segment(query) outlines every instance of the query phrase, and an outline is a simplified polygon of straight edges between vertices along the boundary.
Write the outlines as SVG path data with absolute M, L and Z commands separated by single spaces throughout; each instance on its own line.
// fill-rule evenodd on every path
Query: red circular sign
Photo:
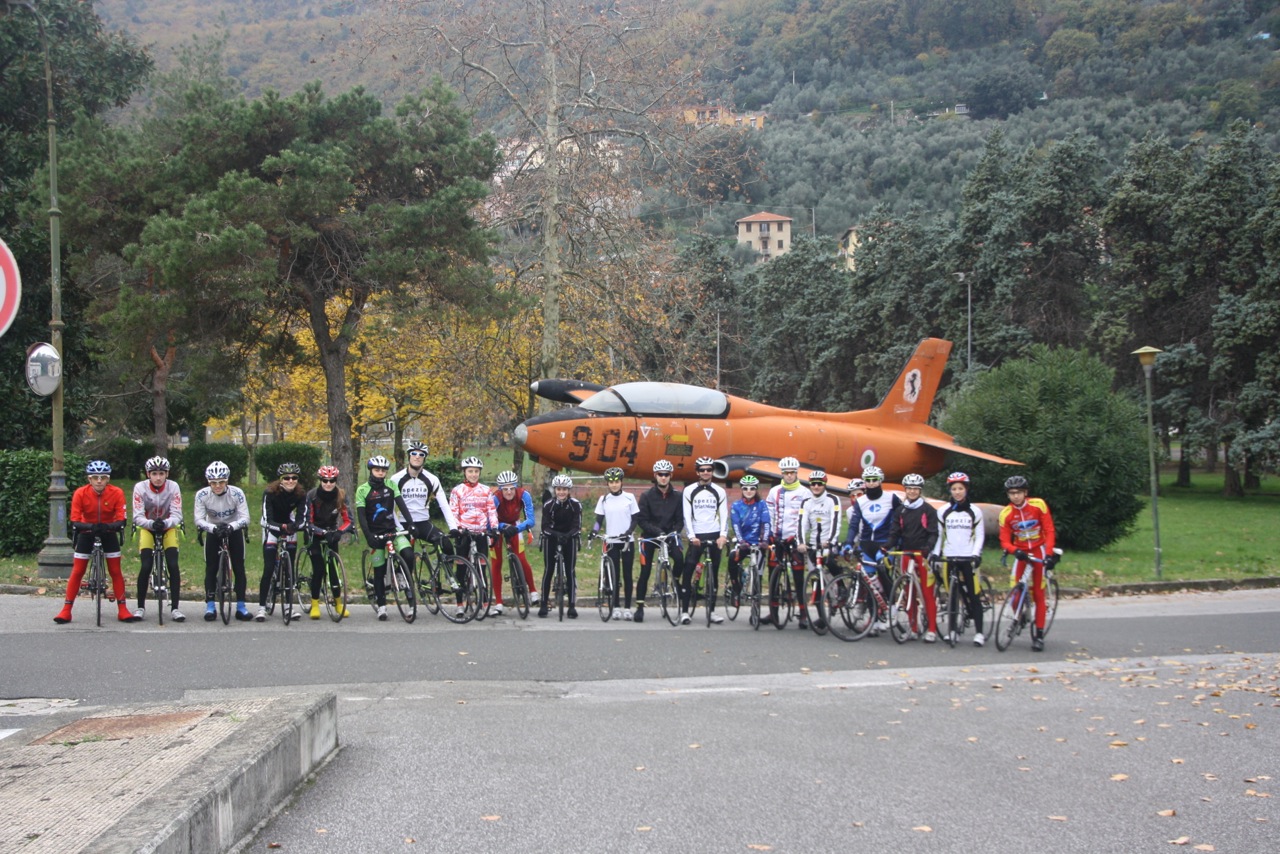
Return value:
M 21 279 L 16 260 L 14 256 L 3 240 L 0 240 L 0 338 L 6 333 L 17 316 L 21 294 Z

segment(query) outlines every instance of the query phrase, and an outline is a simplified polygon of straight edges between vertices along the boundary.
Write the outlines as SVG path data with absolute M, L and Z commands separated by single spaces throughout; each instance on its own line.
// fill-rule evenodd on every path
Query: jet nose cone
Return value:
M 525 425 L 522 423 L 515 428 L 514 435 L 514 440 L 519 446 L 524 447 L 526 444 L 528 437 L 528 431 Z

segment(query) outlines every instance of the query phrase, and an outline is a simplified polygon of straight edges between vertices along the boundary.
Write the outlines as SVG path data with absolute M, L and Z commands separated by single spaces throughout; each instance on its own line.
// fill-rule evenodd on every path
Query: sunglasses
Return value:
M 882 482 L 882 478 L 864 478 L 864 482 L 869 484 L 874 483 L 878 483 Z
M 335 478 L 320 478 L 320 483 L 335 483 L 337 482 Z
M 753 492 L 757 490 L 757 487 L 751 486 L 745 486 L 740 488 L 745 492 L 749 491 Z
M 713 472 L 713 469 L 708 467 L 696 468 L 697 473 L 709 473 Z
M 228 481 L 225 479 L 216 479 L 208 481 L 210 486 L 219 485 L 225 485 Z
M 297 481 L 299 477 L 292 475 L 287 475 L 280 478 L 283 481 Z
M 417 451 L 411 451 L 407 453 L 411 457 L 424 457 L 427 455 L 423 452 Z
M 667 478 L 671 477 L 671 473 L 657 473 L 656 472 L 655 477 L 663 478 Z
M 107 481 L 111 480 L 109 475 L 89 475 L 88 480 L 96 482 Z
M 811 488 L 814 487 L 826 487 L 826 483 L 823 481 L 814 481 L 809 484 Z

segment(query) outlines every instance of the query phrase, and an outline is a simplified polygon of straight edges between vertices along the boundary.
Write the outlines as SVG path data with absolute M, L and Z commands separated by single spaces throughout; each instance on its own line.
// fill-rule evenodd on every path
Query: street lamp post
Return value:
M 1158 471 L 1156 463 L 1155 436 L 1153 413 L 1153 370 L 1157 355 L 1163 351 L 1147 345 L 1131 353 L 1137 356 L 1144 371 L 1147 408 L 1150 481 L 1154 542 L 1155 574 L 1156 579 L 1162 578 L 1162 558 L 1158 511 Z
M 61 359 L 63 351 L 62 333 L 64 326 L 61 315 L 60 220 L 57 184 L 56 116 L 54 110 L 54 88 L 51 59 L 46 22 L 39 10 L 28 0 L 5 0 L 5 6 L 25 8 L 35 17 L 43 50 L 49 159 L 49 207 L 51 295 L 50 343 Z M 69 576 L 72 563 L 71 543 L 67 536 L 67 522 L 66 501 L 67 493 L 64 452 L 63 383 L 59 382 L 51 397 L 52 411 L 52 467 L 48 492 L 49 514 L 48 535 L 37 558 L 38 576 L 48 578 L 64 578 Z
M 966 272 L 958 272 L 954 274 L 960 283 L 965 284 L 967 288 L 967 371 L 971 372 L 972 368 L 973 320 L 972 295 L 972 283 L 968 281 Z

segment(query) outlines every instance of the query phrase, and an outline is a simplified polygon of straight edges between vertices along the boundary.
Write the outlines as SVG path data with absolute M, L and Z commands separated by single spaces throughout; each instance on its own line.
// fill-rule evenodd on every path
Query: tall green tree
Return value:
M 0 363 L 20 366 L 28 344 L 47 339 L 51 311 L 48 206 L 46 82 L 39 22 L 32 10 L 0 2 L 0 151 L 0 233 L 15 254 L 24 279 L 24 294 L 18 318 L 0 342 Z M 66 142 L 77 114 L 96 115 L 125 104 L 145 80 L 152 67 L 151 58 L 128 36 L 106 30 L 90 2 L 75 0 L 44 0 L 33 5 L 45 24 L 54 83 L 54 106 L 60 144 Z M 66 276 L 62 282 L 63 318 L 67 326 L 63 337 L 66 420 L 68 435 L 77 435 L 81 421 L 91 414 L 94 402 L 91 394 L 87 296 L 79 280 Z M 44 447 L 50 443 L 50 421 L 46 402 L 30 393 L 18 370 L 0 372 L 0 395 L 8 402 L 8 417 L 0 421 L 0 448 Z
M 489 236 L 473 218 L 497 163 L 492 138 L 472 136 L 469 116 L 459 108 L 453 95 L 438 82 L 421 94 L 406 98 L 388 118 L 376 99 L 358 89 L 329 100 L 316 83 L 288 98 L 270 92 L 253 101 L 226 100 L 190 119 L 184 130 L 191 166 L 204 183 L 177 209 L 151 217 L 130 257 L 161 284 L 187 294 L 197 312 L 188 322 L 203 327 L 201 295 L 218 295 L 209 308 L 239 306 L 240 318 L 285 331 L 290 317 L 300 317 L 314 337 L 324 378 L 332 460 L 349 480 L 353 475 L 352 423 L 346 398 L 346 372 L 352 345 L 372 296 L 387 293 L 406 314 L 442 303 L 481 306 L 494 302 L 488 272 Z

